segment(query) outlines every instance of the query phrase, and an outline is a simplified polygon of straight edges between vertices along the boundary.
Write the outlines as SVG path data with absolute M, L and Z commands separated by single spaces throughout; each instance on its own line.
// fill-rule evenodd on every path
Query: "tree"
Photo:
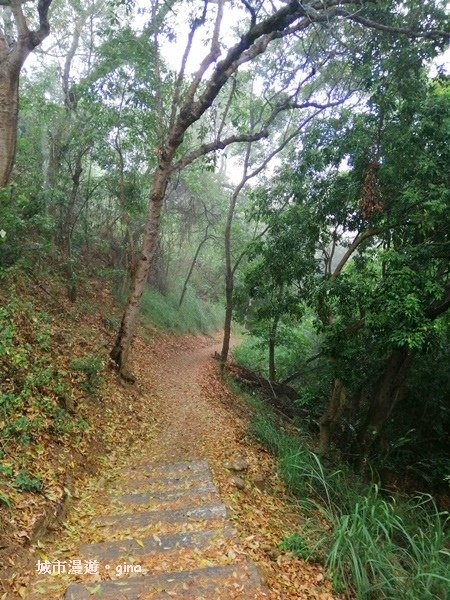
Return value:
M 30 53 L 48 36 L 50 29 L 48 18 L 48 13 L 52 0 L 39 0 L 37 4 L 38 26 L 37 30 L 31 30 L 24 12 L 23 2 L 19 0 L 3 0 L 0 4 L 3 8 L 3 27 L 0 26 L 0 188 L 6 187 L 13 168 L 16 150 L 17 124 L 19 105 L 19 80 L 21 69 Z
M 383 93 L 383 97 L 373 97 L 373 114 L 358 117 L 346 135 L 341 135 L 350 167 L 346 174 L 336 173 L 328 178 L 329 190 L 335 200 L 347 198 L 359 186 L 359 208 L 362 228 L 348 248 L 333 274 L 327 278 L 318 294 L 320 314 L 328 355 L 333 361 L 336 378 L 330 400 L 321 422 L 321 451 L 326 454 L 339 429 L 346 429 L 342 422 L 346 414 L 357 434 L 350 450 L 364 461 L 376 449 L 397 406 L 406 399 L 411 369 L 431 347 L 439 348 L 444 341 L 436 333 L 443 328 L 435 321 L 442 318 L 449 306 L 449 257 L 446 211 L 448 204 L 448 174 L 443 165 L 450 159 L 446 139 L 450 122 L 447 102 L 448 84 L 446 80 L 430 83 L 416 79 L 415 90 L 409 86 Z M 377 162 L 373 158 L 373 135 L 379 137 Z M 356 258 L 343 270 L 343 264 L 356 249 Z M 379 130 L 380 102 L 383 109 L 383 127 Z M 357 148 L 354 142 L 365 137 L 366 141 Z M 384 104 L 390 95 L 390 105 Z
M 224 1 L 219 0 L 215 9 L 209 50 L 189 84 L 185 82 L 186 65 L 196 32 L 206 21 L 208 5 L 203 6 L 196 17 L 192 17 L 187 42 L 174 88 L 168 122 L 165 126 L 160 121 L 159 128 L 161 135 L 157 151 L 158 163 L 154 173 L 149 199 L 149 207 L 142 248 L 117 337 L 111 356 L 124 375 L 129 369 L 130 348 L 140 301 L 149 269 L 155 253 L 160 225 L 162 205 L 170 178 L 173 172 L 211 151 L 222 149 L 234 142 L 257 140 L 267 136 L 267 126 L 255 133 L 237 133 L 225 139 L 215 139 L 191 151 L 185 151 L 178 157 L 187 133 L 213 104 L 230 79 L 244 63 L 248 63 L 265 52 L 270 43 L 307 30 L 320 23 L 327 23 L 336 18 L 396 34 L 402 33 L 436 39 L 448 35 L 432 27 L 421 31 L 394 25 L 400 20 L 392 14 L 392 25 L 385 25 L 387 15 L 365 2 L 356 12 L 350 0 L 341 0 L 331 6 L 320 3 L 305 5 L 293 0 L 266 16 L 259 11 L 250 10 L 251 18 L 248 26 L 237 42 L 226 50 L 223 59 L 219 60 L 222 53 L 221 40 L 221 28 L 224 11 Z M 158 37 L 155 33 L 154 41 L 155 51 L 158 57 Z

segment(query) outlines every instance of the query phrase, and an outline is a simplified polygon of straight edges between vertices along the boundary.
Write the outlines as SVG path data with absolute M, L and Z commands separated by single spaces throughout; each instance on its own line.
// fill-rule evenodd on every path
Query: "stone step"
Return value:
M 197 497 L 205 497 L 211 494 L 217 495 L 217 490 L 213 483 L 207 482 L 196 488 L 185 490 L 174 490 L 159 492 L 141 492 L 116 495 L 111 498 L 113 502 L 117 502 L 124 505 L 147 505 L 157 503 L 171 502 L 171 501 L 185 498 L 188 502 L 190 498 Z
M 163 463 L 145 462 L 139 463 L 128 472 L 132 473 L 147 474 L 151 477 L 186 477 L 193 473 L 204 472 L 210 473 L 209 464 L 205 461 L 182 461 L 184 462 L 172 463 Z
M 94 518 L 92 522 L 99 527 L 111 529 L 118 532 L 132 528 L 143 528 L 151 525 L 155 525 L 178 523 L 207 522 L 212 520 L 223 519 L 227 517 L 226 507 L 222 504 L 213 504 L 204 506 L 184 508 L 176 510 L 156 511 L 149 511 L 120 515 L 109 515 Z
M 242 600 L 259 599 L 268 597 L 255 566 L 251 562 L 238 565 L 210 567 L 188 571 L 174 572 L 164 574 L 129 578 L 125 580 L 108 581 L 89 584 L 71 584 L 67 589 L 64 600 L 90 600 L 94 599 L 121 600 L 159 600 L 165 598 L 189 598 L 193 599 L 230 600 L 237 597 Z
M 212 542 L 230 538 L 236 534 L 232 526 L 226 525 L 223 529 L 217 529 L 178 533 L 166 535 L 147 537 L 139 540 L 130 538 L 112 541 L 95 543 L 82 545 L 80 548 L 80 555 L 84 558 L 93 559 L 97 559 L 101 562 L 106 563 L 122 558 L 141 556 L 153 553 L 163 553 L 186 548 L 200 548 L 206 546 Z
M 148 477 L 144 474 L 140 475 L 130 476 L 129 478 L 120 480 L 117 485 L 112 489 L 143 490 L 150 492 L 168 491 L 176 489 L 188 489 L 201 486 L 212 482 L 210 474 L 206 471 L 198 471 L 187 475 L 183 477 Z

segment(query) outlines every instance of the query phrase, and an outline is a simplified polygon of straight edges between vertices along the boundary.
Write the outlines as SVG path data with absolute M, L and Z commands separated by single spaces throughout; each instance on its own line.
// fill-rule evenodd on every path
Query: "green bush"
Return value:
M 108 330 L 115 331 L 118 329 L 119 325 L 119 320 L 116 316 L 112 315 L 107 315 L 103 318 L 105 326 Z
M 23 469 L 18 473 L 15 479 L 15 484 L 17 488 L 21 491 L 27 491 L 40 492 L 42 487 L 42 483 L 40 479 L 31 475 L 27 470 Z
M 277 376 L 280 380 L 306 366 L 306 359 L 318 352 L 319 338 L 313 326 L 311 317 L 305 317 L 302 322 L 294 323 L 279 323 L 275 352 Z M 256 331 L 245 336 L 241 344 L 233 350 L 233 355 L 236 362 L 265 376 L 268 376 L 268 343 L 267 332 L 258 332 L 256 327 Z M 310 369 L 304 369 L 305 373 Z
M 305 539 L 305 537 L 301 535 L 297 532 L 295 532 L 285 537 L 279 545 L 280 550 L 285 551 L 292 552 L 296 556 L 305 560 L 316 560 L 317 558 L 316 549 L 311 545 L 311 541 Z

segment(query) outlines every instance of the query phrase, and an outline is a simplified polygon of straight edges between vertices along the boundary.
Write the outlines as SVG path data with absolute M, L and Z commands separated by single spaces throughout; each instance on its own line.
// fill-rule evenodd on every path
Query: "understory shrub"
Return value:
M 283 540 L 281 547 L 305 558 L 323 561 L 337 591 L 351 597 L 366 600 L 443 600 L 450 597 L 450 542 L 448 513 L 439 511 L 430 495 L 419 495 L 407 501 L 388 496 L 376 485 L 366 485 L 344 468 L 333 470 L 325 467 L 317 455 L 309 450 L 298 438 L 280 430 L 272 418 L 259 414 L 252 422 L 252 434 L 275 453 L 279 460 L 279 469 L 288 487 L 299 499 L 299 503 L 307 517 L 302 530 L 294 533 Z

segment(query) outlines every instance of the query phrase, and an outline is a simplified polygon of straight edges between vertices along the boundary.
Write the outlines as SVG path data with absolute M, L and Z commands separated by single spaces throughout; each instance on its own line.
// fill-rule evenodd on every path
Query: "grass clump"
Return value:
M 421 495 L 407 501 L 395 499 L 387 495 L 376 485 L 366 485 L 344 468 L 333 470 L 324 466 L 318 456 L 307 448 L 298 437 L 280 430 L 273 418 L 260 412 L 253 420 L 251 426 L 253 435 L 272 450 L 279 460 L 279 469 L 288 487 L 299 499 L 299 503 L 307 516 L 306 524 L 301 532 L 295 532 L 283 540 L 281 547 L 303 558 L 323 561 L 337 591 L 351 597 L 366 600 L 443 600 L 450 597 L 450 542 L 448 513 L 438 511 L 432 496 Z

